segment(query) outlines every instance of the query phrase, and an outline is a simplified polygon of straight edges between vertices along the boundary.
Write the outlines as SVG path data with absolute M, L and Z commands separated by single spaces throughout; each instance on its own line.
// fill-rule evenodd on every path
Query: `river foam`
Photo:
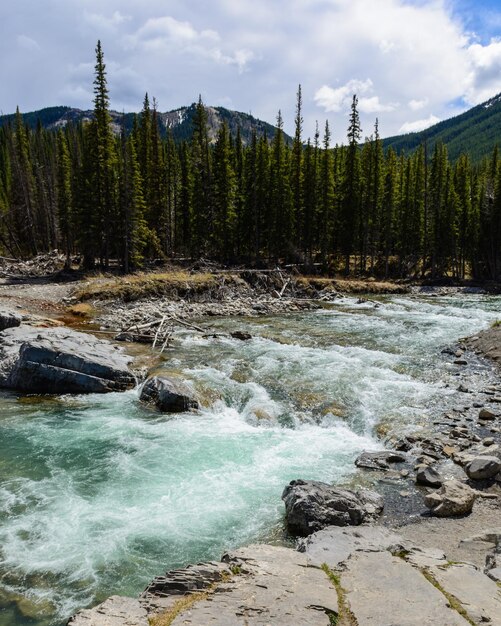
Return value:
M 454 373 L 439 348 L 492 322 L 498 315 L 500 299 L 476 297 L 472 298 L 389 298 L 360 304 L 348 297 L 321 311 L 273 318 L 214 321 L 215 331 L 241 328 L 256 336 L 249 343 L 227 338 L 205 339 L 183 332 L 164 366 L 166 373 L 174 370 L 206 398 L 201 411 L 168 417 L 138 405 L 137 391 L 101 396 L 20 399 L 10 395 L 0 396 L 0 502 L 0 571 L 2 578 L 0 624 L 62 624 L 72 611 L 114 593 L 137 595 L 153 575 L 189 562 L 218 557 L 224 550 L 259 539 L 280 539 L 283 512 L 280 494 L 289 480 L 300 477 L 339 482 L 347 481 L 354 472 L 353 459 L 364 449 L 380 449 L 373 427 L 384 420 L 398 430 L 430 419 L 436 403 L 454 395 Z

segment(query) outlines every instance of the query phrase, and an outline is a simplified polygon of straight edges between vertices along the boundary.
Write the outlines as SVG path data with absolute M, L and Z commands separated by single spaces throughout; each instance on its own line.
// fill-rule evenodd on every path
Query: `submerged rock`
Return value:
M 126 390 L 135 386 L 136 381 L 128 366 L 132 359 L 120 351 L 108 341 L 64 327 L 44 329 L 23 326 L 5 330 L 0 335 L 0 387 L 25 392 L 42 394 L 89 393 L 102 393 Z
M 376 520 L 383 510 L 384 502 L 383 497 L 374 492 L 365 490 L 355 491 L 340 488 L 316 481 L 294 480 L 285 489 L 282 495 L 286 510 L 286 520 L 289 531 L 293 534 L 305 536 L 331 525 L 338 526 L 352 526 Z
M 452 479 L 444 482 L 439 490 L 425 496 L 424 502 L 426 507 L 430 509 L 433 515 L 441 517 L 448 517 L 464 515 L 471 513 L 477 494 L 476 492 L 467 485 L 456 480 Z
M 405 455 L 401 453 L 393 451 L 383 451 L 373 452 L 365 451 L 359 455 L 355 461 L 355 465 L 358 467 L 368 469 L 389 469 L 391 463 L 401 463 L 407 460 Z
M 148 379 L 145 383 L 141 391 L 140 400 L 146 403 L 156 405 L 158 409 L 164 412 L 183 412 L 192 408 L 199 409 L 199 403 L 190 387 L 180 381 L 170 378 L 159 376 L 155 376 Z

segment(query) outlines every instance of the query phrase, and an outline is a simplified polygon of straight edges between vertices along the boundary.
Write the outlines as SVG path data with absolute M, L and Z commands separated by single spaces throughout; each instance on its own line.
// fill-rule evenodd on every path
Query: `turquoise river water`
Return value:
M 224 319 L 207 322 L 215 331 L 246 330 L 255 338 L 247 342 L 230 339 L 205 339 L 188 332 L 178 334 L 175 347 L 167 354 L 163 369 L 181 376 L 198 390 L 206 405 L 201 411 L 173 416 L 161 415 L 138 404 L 138 391 L 100 396 L 21 397 L 11 394 L 0 395 L 0 625 L 61 626 L 76 609 L 96 602 L 113 593 L 137 595 L 153 576 L 174 567 L 219 556 L 225 550 L 254 541 L 281 541 L 283 532 L 281 492 L 289 480 L 300 477 L 347 483 L 354 474 L 353 460 L 362 450 L 382 447 L 373 430 L 379 424 L 398 432 L 426 423 L 442 405 L 454 402 L 456 368 L 440 349 L 491 324 L 501 316 L 501 298 L 475 295 L 442 297 L 406 296 L 380 298 L 377 304 L 344 297 L 318 311 L 255 319 Z

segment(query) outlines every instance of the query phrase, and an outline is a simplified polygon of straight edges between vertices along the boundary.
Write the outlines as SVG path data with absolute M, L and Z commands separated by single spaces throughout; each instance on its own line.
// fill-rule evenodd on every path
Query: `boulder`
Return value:
M 422 466 L 418 468 L 416 475 L 416 483 L 420 485 L 436 488 L 441 487 L 443 480 L 441 476 L 435 468 L 427 466 Z
M 128 366 L 132 359 L 124 354 L 110 342 L 64 327 L 45 329 L 22 326 L 7 329 L 0 334 L 0 387 L 24 392 L 42 394 L 91 393 L 101 393 L 126 390 L 135 386 L 136 381 Z
M 484 420 L 491 421 L 496 419 L 498 415 L 495 412 L 485 408 L 484 408 L 480 410 L 479 415 L 479 419 Z
M 383 451 L 373 452 L 365 451 L 359 455 L 355 461 L 355 465 L 358 467 L 368 469 L 385 470 L 390 468 L 390 464 L 395 463 L 401 463 L 406 461 L 406 456 L 401 453 L 393 451 Z
M 140 396 L 140 400 L 146 403 L 155 405 L 161 412 L 183 412 L 192 408 L 199 409 L 199 402 L 195 397 L 192 390 L 184 383 L 174 379 L 161 376 L 156 376 L 149 378 L 144 384 Z
M 7 329 L 20 326 L 21 322 L 21 317 L 13 313 L 2 311 L 0 311 L 0 331 L 3 331 Z
M 285 489 L 281 497 L 285 504 L 287 527 L 292 534 L 305 536 L 331 525 L 336 526 L 353 526 L 377 520 L 383 509 L 384 503 L 383 497 L 374 492 L 365 490 L 355 491 L 340 488 L 321 482 L 316 481 L 293 480 Z
M 466 515 L 471 513 L 477 494 L 472 488 L 454 479 L 446 480 L 438 490 L 425 496 L 424 501 L 426 507 L 430 509 L 433 515 L 441 517 L 448 517 Z
M 465 465 L 465 470 L 469 478 L 473 480 L 481 480 L 495 477 L 501 470 L 501 460 L 494 456 L 486 456 L 480 456 L 475 458 Z

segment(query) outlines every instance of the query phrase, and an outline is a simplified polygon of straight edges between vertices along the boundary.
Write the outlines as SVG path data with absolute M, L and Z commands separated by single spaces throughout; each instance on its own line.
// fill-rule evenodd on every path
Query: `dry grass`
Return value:
M 170 626 L 176 617 L 181 613 L 191 608 L 196 602 L 207 599 L 209 592 L 198 592 L 181 598 L 168 610 L 155 616 L 149 618 L 150 626 Z
M 142 273 L 121 277 L 117 277 L 105 279 L 101 278 L 92 279 L 83 285 L 76 291 L 75 296 L 79 301 L 121 299 L 126 302 L 133 301 L 149 297 L 172 295 L 181 297 L 191 294 L 209 290 L 218 286 L 218 277 L 209 273 L 196 273 L 192 274 L 182 271 L 174 271 L 167 273 Z

